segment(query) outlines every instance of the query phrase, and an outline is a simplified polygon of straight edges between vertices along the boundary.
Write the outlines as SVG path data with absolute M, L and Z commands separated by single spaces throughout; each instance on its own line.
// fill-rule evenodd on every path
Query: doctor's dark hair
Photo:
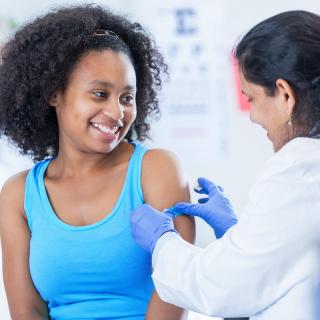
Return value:
M 264 87 L 266 94 L 272 96 L 275 92 L 277 79 L 283 79 L 287 81 L 294 91 L 296 96 L 297 102 L 294 109 L 292 117 L 296 132 L 296 136 L 314 136 L 320 134 L 320 18 L 318 15 L 304 11 L 289 11 L 274 16 L 258 24 L 247 33 L 238 44 L 234 50 L 234 54 L 239 63 L 239 66 L 246 80 L 253 83 Z
M 59 8 L 48 13 L 23 26 L 4 46 L 1 51 L 0 70 L 0 134 L 8 137 L 20 150 L 24 154 L 28 154 L 35 160 L 40 160 L 49 155 L 55 156 L 58 152 L 58 126 L 55 109 L 49 105 L 50 98 L 58 91 L 63 91 L 67 86 L 69 77 L 80 57 L 90 51 L 98 51 L 109 49 L 127 54 L 133 64 L 137 79 L 137 92 L 136 96 L 137 112 L 137 117 L 126 137 L 129 140 L 137 139 L 141 141 L 148 137 L 151 116 L 159 113 L 157 92 L 161 87 L 161 76 L 167 72 L 167 67 L 152 38 L 139 23 L 133 22 L 123 16 L 115 14 L 108 9 L 97 5 L 81 5 L 77 6 Z

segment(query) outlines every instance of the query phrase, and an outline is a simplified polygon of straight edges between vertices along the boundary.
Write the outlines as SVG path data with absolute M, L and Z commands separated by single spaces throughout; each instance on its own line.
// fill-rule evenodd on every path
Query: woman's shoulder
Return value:
M 274 177 L 278 179 L 284 178 L 288 180 L 290 178 L 294 179 L 298 178 L 300 179 L 313 177 L 311 179 L 317 178 L 320 182 L 320 140 L 308 138 L 296 138 L 288 143 L 268 161 L 262 170 L 260 175 L 262 179 L 266 177 L 270 178 Z
M 3 185 L 1 189 L 1 198 L 5 197 L 7 198 L 8 197 L 18 199 L 22 195 L 23 197 L 25 186 L 26 178 L 28 174 L 29 170 L 24 170 L 10 177 Z
M 172 152 L 168 150 L 160 149 L 151 149 L 146 152 L 143 160 L 142 167 L 142 186 L 145 191 L 145 197 L 149 193 L 159 194 L 171 192 L 171 190 L 174 194 L 178 190 L 183 190 L 183 193 L 189 193 L 185 191 L 188 190 L 186 177 L 183 171 L 179 160 L 176 155 Z
M 147 156 L 150 158 L 154 158 L 160 157 L 163 159 L 168 159 L 177 158 L 175 154 L 171 151 L 167 149 L 159 148 L 149 148 L 151 149 L 147 149 L 146 157 Z
M 180 161 L 176 155 L 171 151 L 164 149 L 156 148 L 147 150 L 143 160 L 143 168 L 148 171 L 151 170 L 157 175 L 161 175 L 163 174 L 177 172 L 178 174 L 181 170 L 181 165 Z
M 14 175 L 7 180 L 3 185 L 0 194 L 0 220 L 6 220 L 6 217 L 8 217 L 8 214 L 16 216 L 16 214 L 24 216 L 24 197 L 25 183 L 28 172 L 28 170 L 25 170 Z
M 298 159 L 302 159 L 309 158 L 309 156 L 318 155 L 320 156 L 319 150 L 320 148 L 320 139 L 318 138 L 301 137 L 297 137 L 288 142 L 278 153 L 278 156 L 283 158 L 288 157 L 293 157 Z

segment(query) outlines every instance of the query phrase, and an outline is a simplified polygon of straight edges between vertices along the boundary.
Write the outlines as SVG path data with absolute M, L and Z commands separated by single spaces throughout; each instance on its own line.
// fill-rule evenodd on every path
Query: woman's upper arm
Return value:
M 0 199 L 0 230 L 2 253 L 3 277 L 7 296 L 12 319 L 40 319 L 48 318 L 48 312 L 46 303 L 42 300 L 34 286 L 30 275 L 29 266 L 29 251 L 30 233 L 24 211 L 24 193 L 25 181 L 27 172 L 22 172 L 7 181 L 1 190 Z
M 159 149 L 154 149 L 147 152 L 143 160 L 142 181 L 142 185 L 145 202 L 160 210 L 170 207 L 176 203 L 182 201 L 186 202 L 190 201 L 190 194 L 188 184 L 177 158 L 174 154 L 168 151 Z M 193 217 L 183 215 L 177 217 L 174 223 L 176 228 L 184 239 L 193 243 L 195 236 L 195 227 Z
M 190 201 L 190 196 L 188 184 L 177 159 L 172 153 L 163 150 L 155 149 L 147 152 L 143 160 L 142 181 L 142 187 L 145 202 L 160 210 L 170 207 L 177 202 L 182 201 Z M 147 312 L 146 319 L 173 320 L 181 320 L 187 318 L 187 312 L 180 308 L 162 301 L 155 291 L 150 301 Z M 195 238 L 195 226 L 193 217 L 181 215 L 177 217 L 174 222 L 175 227 L 186 241 L 193 243 Z

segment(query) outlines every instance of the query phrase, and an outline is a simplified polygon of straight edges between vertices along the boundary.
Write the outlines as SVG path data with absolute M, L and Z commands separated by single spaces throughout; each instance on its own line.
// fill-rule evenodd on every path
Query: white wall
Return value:
M 171 79 L 164 88 L 162 120 L 154 125 L 152 146 L 160 146 L 172 150 L 177 153 L 183 164 L 191 186 L 195 185 L 196 178 L 201 175 L 209 177 L 223 186 L 239 215 L 255 176 L 264 162 L 273 152 L 263 130 L 250 123 L 247 113 L 240 111 L 235 94 L 233 78 L 229 55 L 238 37 L 259 21 L 284 10 L 302 9 L 320 13 L 320 2 L 316 0 L 306 0 L 302 2 L 269 0 L 265 2 L 246 0 L 240 1 L 224 0 L 175 0 L 144 0 L 115 0 L 113 1 L 96 1 L 130 14 L 150 29 L 167 58 L 171 72 Z M 7 32 L 5 20 L 13 19 L 19 24 L 45 11 L 50 7 L 65 3 L 73 4 L 92 1 L 58 1 L 36 0 L 22 1 L 14 0 L 8 1 L 0 0 L 0 34 L 0 41 Z M 0 148 L 0 185 L 12 174 L 31 165 L 29 160 L 18 156 L 1 141 Z M 200 221 L 197 244 L 203 246 L 213 239 L 211 230 Z M 9 319 L 3 287 L 0 284 L 0 319 Z M 196 29 L 188 35 L 179 34 L 176 29 Z M 177 18 L 185 9 L 189 12 L 184 19 Z M 206 319 L 192 313 L 191 319 Z M 197 104 L 198 108 L 191 108 Z

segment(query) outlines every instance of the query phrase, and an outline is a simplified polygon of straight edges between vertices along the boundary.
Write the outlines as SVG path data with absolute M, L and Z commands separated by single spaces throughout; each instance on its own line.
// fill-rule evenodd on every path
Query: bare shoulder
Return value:
M 142 169 L 142 185 L 145 201 L 157 207 L 165 207 L 178 201 L 187 201 L 189 198 L 189 190 L 187 181 L 179 161 L 175 154 L 169 151 L 161 149 L 152 149 L 147 152 L 143 160 Z
M 7 211 L 7 208 L 12 208 L 21 210 L 22 213 L 23 209 L 24 193 L 26 177 L 28 173 L 28 170 L 25 170 L 11 177 L 6 181 L 2 187 L 0 195 L 0 218 L 4 218 L 3 217 Z M 15 212 L 18 210 L 14 210 Z
M 25 170 L 25 171 L 20 172 L 12 176 L 6 181 L 2 187 L 1 192 L 1 197 L 8 197 L 12 196 L 15 197 L 15 195 L 19 194 L 24 193 L 25 183 L 27 175 L 29 170 Z
M 158 176 L 164 178 L 165 174 L 174 175 L 180 179 L 185 179 L 184 173 L 179 159 L 173 152 L 163 149 L 150 149 L 146 154 L 143 160 L 143 171 L 145 171 L 147 175 L 151 175 L 151 179 L 154 176 Z
M 156 149 L 151 149 L 146 152 L 145 158 L 150 160 L 151 159 L 156 159 L 160 157 L 161 158 L 169 160 L 177 160 L 177 157 L 173 152 L 166 149 L 154 148 Z

